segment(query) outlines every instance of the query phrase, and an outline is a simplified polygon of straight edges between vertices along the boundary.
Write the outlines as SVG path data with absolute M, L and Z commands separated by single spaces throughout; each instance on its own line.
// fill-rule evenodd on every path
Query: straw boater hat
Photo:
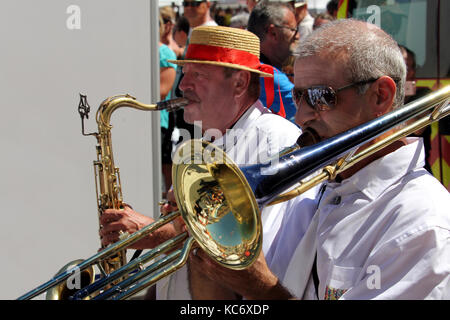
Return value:
M 273 77 L 273 68 L 269 66 L 261 64 L 259 59 L 260 51 L 260 41 L 258 37 L 252 33 L 242 29 L 218 26 L 201 26 L 193 29 L 185 57 L 183 60 L 170 60 L 169 62 L 182 66 L 187 63 L 197 63 L 214 65 L 249 71 L 260 74 L 263 77 Z

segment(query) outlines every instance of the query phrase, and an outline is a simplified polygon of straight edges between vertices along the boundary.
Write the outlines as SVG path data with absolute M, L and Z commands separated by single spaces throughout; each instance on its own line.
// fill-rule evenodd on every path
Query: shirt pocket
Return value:
M 337 300 L 349 289 L 353 287 L 357 280 L 361 272 L 362 268 L 356 267 L 345 267 L 334 265 L 331 268 L 331 272 L 329 272 L 329 276 L 326 282 L 325 293 L 324 300 Z

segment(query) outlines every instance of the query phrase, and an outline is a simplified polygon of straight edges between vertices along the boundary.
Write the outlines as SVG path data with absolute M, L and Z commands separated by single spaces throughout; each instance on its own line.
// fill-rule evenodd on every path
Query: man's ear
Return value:
M 275 25 L 274 24 L 270 24 L 267 29 L 266 37 L 268 37 L 272 39 L 277 40 L 277 34 L 278 36 Z
M 235 93 L 236 97 L 240 97 L 246 93 L 249 87 L 250 83 L 251 76 L 250 71 L 240 70 L 233 74 L 233 82 L 235 90 Z
M 388 76 L 382 76 L 375 82 L 371 88 L 373 94 L 372 98 L 374 102 L 375 108 L 374 112 L 377 117 L 381 115 L 385 114 L 391 111 L 393 107 L 394 102 L 397 88 L 396 89 L 396 84 L 394 80 Z

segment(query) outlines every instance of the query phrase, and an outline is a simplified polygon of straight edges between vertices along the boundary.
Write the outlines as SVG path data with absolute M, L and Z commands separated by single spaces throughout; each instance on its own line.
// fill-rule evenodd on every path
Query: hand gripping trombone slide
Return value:
M 320 183 L 329 179 L 333 179 L 336 175 L 388 145 L 450 114 L 450 85 L 426 96 L 394 110 L 387 114 L 323 141 L 307 146 L 294 146 L 288 151 L 281 153 L 275 166 L 270 163 L 240 167 L 233 163 L 222 150 L 204 141 L 192 140 L 185 142 L 179 149 L 172 171 L 175 196 L 179 209 L 112 245 L 76 266 L 82 270 L 116 253 L 175 218 L 181 214 L 191 237 L 185 233 L 151 250 L 145 255 L 123 266 L 76 293 L 73 298 L 114 299 L 126 299 L 180 268 L 187 260 L 189 252 L 195 243 L 204 250 L 221 265 L 234 269 L 242 269 L 251 265 L 258 257 L 261 247 L 262 234 L 259 208 L 291 199 Z M 68 278 L 73 272 L 73 267 L 18 299 L 26 299 L 31 298 Z M 367 143 L 387 131 L 421 115 L 421 118 L 401 128 L 382 140 L 357 153 L 357 148 Z M 155 257 L 162 252 L 168 253 L 165 257 L 118 283 L 110 284 L 146 261 Z M 172 251 L 186 239 L 183 249 Z M 283 194 L 285 190 L 297 186 L 293 190 Z M 100 294 L 92 295 L 97 290 Z M 101 291 L 106 285 L 110 287 Z

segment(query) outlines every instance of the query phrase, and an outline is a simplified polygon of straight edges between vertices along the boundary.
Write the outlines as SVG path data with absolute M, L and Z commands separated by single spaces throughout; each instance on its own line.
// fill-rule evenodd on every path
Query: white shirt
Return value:
M 299 24 L 298 29 L 298 31 L 300 35 L 300 41 L 302 41 L 303 40 L 313 32 L 314 19 L 308 12 L 306 16 L 304 18 Z
M 200 26 L 218 26 L 218 24 L 214 21 L 216 20 L 211 19 L 209 20 Z M 191 35 L 194 28 L 191 27 L 189 30 L 188 38 L 189 36 L 189 39 Z
M 310 224 L 318 205 L 318 199 L 317 195 L 321 185 L 319 185 L 302 194 L 302 197 L 297 197 L 286 202 L 282 221 L 280 224 L 282 228 L 281 232 L 277 232 L 265 257 L 267 264 L 272 272 L 282 279 L 293 254 L 307 230 Z
M 341 183 L 328 183 L 312 222 L 292 257 L 287 269 L 279 271 L 283 283 L 294 295 L 308 299 L 316 298 L 310 275 L 311 266 L 317 249 L 317 269 L 319 280 L 319 299 L 450 299 L 450 196 L 447 190 L 423 168 L 424 161 L 423 141 L 410 138 L 407 145 L 371 163 Z M 279 232 L 285 231 L 289 221 L 283 222 Z
M 222 147 L 226 153 L 237 165 L 263 163 L 270 158 L 277 154 L 282 150 L 295 144 L 301 132 L 299 128 L 289 121 L 273 113 L 262 105 L 259 99 L 255 104 L 250 107 L 235 124 L 232 129 L 227 131 L 223 138 L 214 139 L 214 144 Z M 185 266 L 173 274 L 161 280 L 157 284 L 157 300 L 163 300 L 167 299 L 172 300 L 191 299 L 188 286 L 187 267 Z M 263 240 L 262 250 L 265 252 L 274 237 L 281 222 L 283 210 L 280 209 L 286 204 L 282 203 L 262 210 Z

